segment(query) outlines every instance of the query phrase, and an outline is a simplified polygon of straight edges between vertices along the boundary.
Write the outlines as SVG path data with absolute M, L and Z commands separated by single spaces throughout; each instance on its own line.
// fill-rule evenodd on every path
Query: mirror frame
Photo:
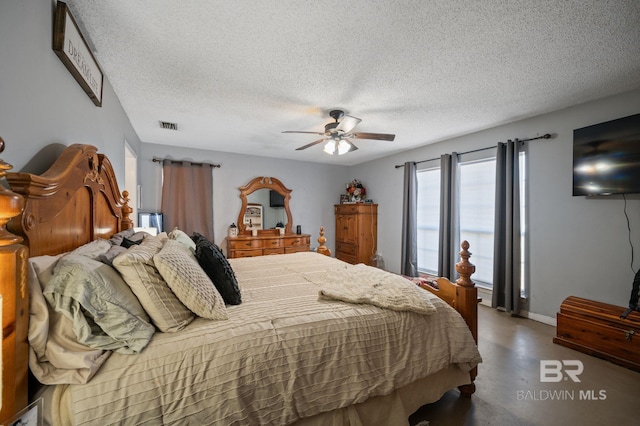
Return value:
M 286 188 L 280 180 L 272 177 L 257 177 L 253 179 L 246 185 L 239 188 L 242 204 L 237 223 L 239 234 L 245 234 L 247 231 L 244 224 L 244 215 L 248 205 L 247 196 L 260 189 L 267 189 L 274 190 L 284 196 L 284 206 L 287 216 L 287 222 L 285 226 L 285 234 L 287 235 L 292 233 L 292 226 L 293 222 L 289 204 L 291 189 Z M 265 230 L 259 230 L 258 233 L 260 233 Z

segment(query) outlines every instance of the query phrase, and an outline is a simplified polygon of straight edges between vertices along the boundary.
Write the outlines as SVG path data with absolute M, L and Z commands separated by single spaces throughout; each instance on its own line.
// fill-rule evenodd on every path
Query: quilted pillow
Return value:
M 200 234 L 195 233 L 192 237 L 196 244 L 196 259 L 202 268 L 214 284 L 226 303 L 232 305 L 237 305 L 241 303 L 241 293 L 233 269 L 218 246 L 208 240 Z
M 55 267 L 53 276 L 44 289 L 43 294 L 48 303 L 58 312 L 63 314 L 72 321 L 72 325 L 79 342 L 93 348 L 111 350 L 126 354 L 139 353 L 148 343 L 155 331 L 139 301 L 119 275 L 117 271 L 101 262 L 82 255 L 68 254 L 60 259 Z
M 169 286 L 184 305 L 188 307 L 192 312 L 201 317 L 216 320 L 228 319 L 224 301 L 209 278 L 204 272 L 189 249 L 179 242 L 174 240 L 168 240 L 160 252 L 152 257 L 158 270 Z
M 141 304 L 159 330 L 165 332 L 173 332 L 181 330 L 194 319 L 194 315 L 176 296 L 164 280 L 154 264 L 153 256 L 159 252 L 167 238 L 165 232 L 159 235 L 146 237 L 139 245 L 133 246 L 113 260 L 113 265 L 120 273 L 133 292 L 139 299 Z

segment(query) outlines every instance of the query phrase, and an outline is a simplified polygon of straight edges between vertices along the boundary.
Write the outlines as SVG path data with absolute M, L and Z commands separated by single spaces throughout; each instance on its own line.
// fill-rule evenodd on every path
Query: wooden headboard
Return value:
M 24 238 L 24 244 L 28 246 L 31 257 L 41 255 L 62 253 L 78 247 L 97 238 L 108 238 L 115 233 L 133 226 L 128 214 L 133 210 L 127 205 L 127 193 L 120 193 L 111 163 L 105 155 L 97 153 L 97 148 L 90 145 L 75 144 L 66 148 L 57 160 L 46 172 L 39 176 L 25 173 L 7 173 L 6 177 L 12 191 L 24 196 L 26 201 L 23 214 L 9 222 L 9 231 Z
M 120 193 L 112 165 L 106 156 L 97 153 L 97 148 L 90 145 L 75 144 L 67 147 L 49 169 L 41 175 L 22 173 L 6 173 L 6 179 L 12 192 L 0 189 L 0 283 L 2 295 L 3 338 L 2 349 L 2 408 L 0 412 L 0 422 L 7 420 L 27 404 L 28 360 L 28 316 L 27 256 L 54 255 L 72 250 L 97 238 L 108 238 L 119 231 L 131 228 L 133 224 L 129 216 L 132 210 L 128 205 L 127 192 Z M 12 167 L 0 160 L 0 178 Z M 0 153 L 4 144 L 0 138 Z

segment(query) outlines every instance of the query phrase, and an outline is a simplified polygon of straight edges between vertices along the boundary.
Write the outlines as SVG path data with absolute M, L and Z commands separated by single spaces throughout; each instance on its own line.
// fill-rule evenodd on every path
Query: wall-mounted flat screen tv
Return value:
M 634 115 L 573 130 L 573 196 L 583 196 L 640 193 L 640 114 Z
M 277 192 L 273 190 L 270 190 L 270 207 L 284 207 L 284 196 Z

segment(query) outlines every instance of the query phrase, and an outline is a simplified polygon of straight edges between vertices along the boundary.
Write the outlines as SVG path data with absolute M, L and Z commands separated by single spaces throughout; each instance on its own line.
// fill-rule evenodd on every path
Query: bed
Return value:
M 468 244 L 463 244 L 456 283 L 440 278 L 436 287 L 420 288 L 400 276 L 363 265 L 351 265 L 317 252 L 309 252 L 227 260 L 242 299 L 240 304 L 231 304 L 218 293 L 214 309 L 202 313 L 199 298 L 180 299 L 196 316 L 173 329 L 156 321 L 145 305 L 140 317 L 147 313 L 152 330 L 144 326 L 116 339 L 118 347 L 87 339 L 95 356 L 88 367 L 61 376 L 60 382 L 26 390 L 29 362 L 33 375 L 49 379 L 33 355 L 42 344 L 42 334 L 53 333 L 53 325 L 37 334 L 32 328 L 42 323 L 43 296 L 52 303 L 55 285 L 71 281 L 42 272 L 62 269 L 60 259 L 72 264 L 75 252 L 105 250 L 104 242 L 133 231 L 126 194 L 119 191 L 110 161 L 93 146 L 76 144 L 68 147 L 45 174 L 7 173 L 6 178 L 13 192 L 0 192 L 0 267 L 2 272 L 3 320 L 3 402 L 0 420 L 5 420 L 36 398 L 44 400 L 45 418 L 52 424 L 212 424 L 381 425 L 408 424 L 408 416 L 423 405 L 437 400 L 448 390 L 458 388 L 465 397 L 475 392 L 474 378 L 481 358 L 477 348 L 477 292 L 470 278 L 475 269 L 469 262 Z M 187 257 L 179 229 L 175 235 L 145 236 L 142 243 L 127 249 L 130 255 L 141 246 L 157 244 L 160 251 Z M 169 255 L 156 258 L 157 269 L 171 260 Z M 115 268 L 123 262 L 112 259 Z M 369 284 L 368 294 L 360 288 Z M 11 167 L 5 164 L 0 174 Z M 7 231 L 3 226 L 11 218 Z M 202 278 L 202 270 L 193 273 Z

